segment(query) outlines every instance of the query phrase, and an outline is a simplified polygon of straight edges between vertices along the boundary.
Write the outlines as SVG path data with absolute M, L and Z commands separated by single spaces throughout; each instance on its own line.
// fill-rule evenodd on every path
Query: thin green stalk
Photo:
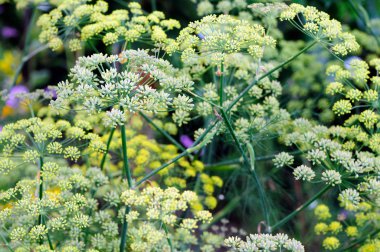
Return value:
M 219 102 L 221 107 L 223 106 L 224 94 L 224 86 L 223 88 L 224 80 L 224 65 L 225 64 L 221 63 L 221 68 L 220 72 L 221 70 L 219 89 L 219 98 L 220 98 Z
M 366 27 L 368 32 L 374 37 L 377 43 L 378 47 L 380 47 L 380 41 L 378 36 L 373 29 L 373 28 L 370 22 L 370 19 L 367 12 L 364 7 L 360 4 L 360 2 L 357 3 L 351 0 L 348 1 L 348 2 L 351 7 L 354 11 L 358 18 L 362 20 Z
M 140 112 L 139 114 L 150 124 L 158 131 L 163 135 L 173 144 L 179 149 L 182 151 L 183 151 L 187 150 L 177 141 L 168 133 L 164 130 L 161 128 L 156 124 L 147 116 L 144 113 Z M 193 158 L 193 156 L 189 154 L 189 157 L 192 158 Z
M 214 103 L 213 102 L 206 99 L 199 95 L 198 95 L 195 93 L 189 90 L 186 90 L 184 91 L 190 94 L 198 99 L 199 99 L 207 103 L 208 103 L 214 107 L 220 109 L 222 109 L 222 107 Z
M 124 124 L 120 126 L 122 142 L 122 148 L 123 158 L 124 168 L 123 177 L 127 179 L 129 188 L 132 188 L 132 179 L 131 172 L 129 166 L 127 154 L 127 142 L 125 125 Z M 122 228 L 121 238 L 120 245 L 120 252 L 121 252 L 125 251 L 128 227 L 128 222 L 127 222 L 124 217 Z M 130 210 L 130 207 L 127 207 L 125 213 L 126 214 L 128 214 Z
M 261 80 L 267 77 L 276 71 L 292 61 L 299 56 L 311 48 L 316 44 L 319 42 L 315 40 L 313 42 L 309 43 L 306 47 L 301 50 L 296 54 L 289 58 L 289 59 L 278 65 L 263 75 L 256 79 L 248 86 L 232 101 L 228 107 L 227 106 L 226 112 L 229 112 L 244 95 L 254 86 Z
M 39 159 L 39 177 L 40 182 L 39 189 L 39 200 L 41 201 L 43 198 L 43 178 L 42 174 L 44 162 L 44 160 L 42 156 L 40 156 Z M 44 222 L 44 218 L 42 214 L 41 213 L 38 217 L 38 225 L 45 224 Z M 53 249 L 53 246 L 51 241 L 50 238 L 49 234 L 47 232 L 47 238 L 49 245 L 50 249 Z M 41 244 L 43 244 L 43 239 L 42 239 L 38 242 Z
M 120 126 L 122 143 L 122 148 L 124 171 L 123 177 L 127 179 L 128 185 L 131 189 L 132 187 L 132 178 L 128 160 L 127 153 L 127 142 L 125 125 L 124 124 Z
M 41 201 L 43 198 L 43 181 L 42 172 L 44 161 L 42 156 L 40 156 L 39 161 L 39 193 L 39 200 Z M 41 213 L 38 218 L 38 225 L 41 225 L 43 222 L 43 217 Z M 42 240 L 41 243 L 42 245 Z
M 317 199 L 330 189 L 331 187 L 330 185 L 326 185 L 325 187 L 320 190 L 320 191 L 307 201 L 296 209 L 291 213 L 278 222 L 274 225 L 270 227 L 271 231 L 273 231 L 286 223 L 296 215 L 300 212 L 302 211 Z
M 268 206 L 266 200 L 265 192 L 262 186 L 258 176 L 254 168 L 253 170 L 252 167 L 254 167 L 254 163 L 251 163 L 248 159 L 240 143 L 227 116 L 227 115 L 224 110 L 221 110 L 223 120 L 227 126 L 227 128 L 232 136 L 234 141 L 242 155 L 243 159 L 246 164 L 246 165 L 251 166 L 251 169 L 250 168 L 248 172 L 252 174 L 258 189 L 261 204 L 267 227 L 268 225 L 269 227 L 269 217 L 268 212 L 269 214 Z
M 125 251 L 127 235 L 128 226 L 128 222 L 127 222 L 124 217 L 123 223 L 121 236 L 120 247 L 120 252 L 124 252 Z M 127 206 L 125 211 L 125 215 L 126 215 L 130 212 L 130 208 L 131 207 Z
M 51 239 L 49 233 L 46 234 L 49 246 L 50 250 L 54 250 L 53 245 L 51 241 Z M 43 218 L 43 223 L 45 226 L 45 221 Z
M 225 161 L 223 161 L 211 164 L 205 164 L 205 169 L 211 169 L 220 167 L 225 166 L 231 165 L 240 164 L 244 161 L 243 160 L 242 158 L 238 158 L 236 159 L 232 159 Z
M 48 48 L 48 45 L 44 45 L 37 48 L 31 52 L 27 55 L 22 57 L 21 62 L 18 66 L 15 72 L 12 83 L 12 87 L 16 84 L 17 80 L 18 77 L 25 63 L 28 61 L 40 52 Z M 26 55 L 26 52 L 25 53 Z
M 8 251 L 14 252 L 14 251 L 11 246 L 10 246 L 8 242 L 1 232 L 0 231 L 0 235 L 3 241 L 4 241 L 4 245 L 10 250 Z
M 237 137 L 229 120 L 227 116 L 227 115 L 224 110 L 221 110 L 221 115 L 226 125 L 229 132 L 232 136 L 232 137 L 238 148 L 241 153 L 242 156 L 244 161 L 248 164 L 249 164 L 248 158 L 247 158 L 243 149 L 240 143 L 240 142 Z
M 28 56 L 30 55 L 26 56 L 28 52 L 30 47 L 31 35 L 31 31 L 32 29 L 35 25 L 36 19 L 38 15 L 38 8 L 34 8 L 33 11 L 31 19 L 29 20 L 29 24 L 27 30 L 24 46 L 22 53 L 22 60 L 20 64 L 16 70 L 14 78 L 13 77 L 12 88 L 16 83 L 17 79 L 25 63 L 32 57 L 37 53 L 33 54 L 34 55 L 30 57 Z
M 170 251 L 172 252 L 174 251 L 172 242 L 169 236 L 169 234 L 167 226 L 163 223 L 163 228 L 166 234 L 168 244 L 170 248 Z
M 110 135 L 107 142 L 106 151 L 103 156 L 101 161 L 100 168 L 103 171 L 106 159 L 107 156 L 109 151 L 110 145 L 111 144 L 113 135 L 115 131 L 115 128 L 112 128 L 110 134 Z
M 136 182 L 134 186 L 137 187 L 159 172 L 167 167 L 181 158 L 189 154 L 189 149 L 188 149 L 183 152 L 167 162 L 156 169 L 152 171 L 145 176 L 143 178 Z
M 137 187 L 155 175 L 159 172 L 178 160 L 183 157 L 194 152 L 199 150 L 203 147 L 210 141 L 213 136 L 213 134 L 208 134 L 211 129 L 216 126 L 216 122 L 214 122 L 208 127 L 198 139 L 194 142 L 192 146 L 181 153 L 174 158 L 152 171 L 146 175 L 141 179 L 135 183 L 134 187 Z
M 47 238 L 50 250 L 54 250 L 53 244 L 52 244 L 49 233 L 45 234 L 47 235 Z

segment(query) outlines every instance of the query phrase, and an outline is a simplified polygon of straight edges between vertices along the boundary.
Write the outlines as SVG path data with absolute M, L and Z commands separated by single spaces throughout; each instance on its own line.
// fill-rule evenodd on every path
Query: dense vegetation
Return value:
M 380 252 L 380 99 L 380 25 L 378 1 L 260 1 L 238 0 L 136 1 L 112 0 L 0 0 L 0 87 L 0 251 L 301 251 L 349 251 Z

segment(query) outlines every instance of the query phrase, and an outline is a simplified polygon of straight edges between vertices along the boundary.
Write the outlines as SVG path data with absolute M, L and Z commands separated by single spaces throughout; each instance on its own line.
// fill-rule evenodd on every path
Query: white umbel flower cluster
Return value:
M 245 241 L 238 237 L 231 237 L 227 238 L 224 242 L 225 246 L 231 248 L 231 251 L 243 252 L 244 251 L 286 251 L 301 252 L 305 251 L 303 245 L 298 241 L 294 239 L 291 239 L 285 234 L 280 233 L 275 235 L 267 234 L 251 234 L 247 236 Z
M 103 111 L 107 112 L 104 121 L 106 126 L 115 127 L 124 123 L 127 119 L 126 113 L 135 113 L 141 111 L 148 112 L 153 114 L 171 111 L 173 120 L 180 126 L 189 121 L 190 112 L 193 108 L 193 100 L 181 93 L 192 89 L 193 82 L 185 76 L 180 76 L 179 71 L 168 62 L 150 55 L 145 50 L 127 50 L 118 55 L 113 55 L 109 56 L 101 54 L 97 54 L 87 57 L 80 57 L 70 73 L 70 79 L 58 84 L 57 95 L 57 99 L 50 104 L 57 109 L 68 109 L 73 108 L 79 110 L 84 110 L 91 114 Z

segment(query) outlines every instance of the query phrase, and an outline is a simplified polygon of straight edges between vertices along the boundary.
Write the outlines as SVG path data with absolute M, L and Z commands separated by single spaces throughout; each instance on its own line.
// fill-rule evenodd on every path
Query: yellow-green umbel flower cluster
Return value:
M 318 11 L 315 7 L 309 6 L 305 6 L 298 4 L 292 4 L 282 12 L 279 19 L 288 21 L 295 27 L 314 39 L 324 46 L 329 48 L 333 53 L 344 56 L 351 52 L 359 49 L 359 45 L 356 41 L 354 35 L 344 31 L 340 22 L 334 19 L 330 19 L 330 17 L 326 12 Z
M 100 0 L 99 1 L 85 0 L 70 0 L 68 1 L 62 1 L 52 10 L 48 13 L 41 16 L 36 24 L 41 27 L 40 40 L 43 43 L 47 43 L 52 50 L 58 50 L 62 48 L 66 42 L 70 50 L 76 51 L 81 49 L 82 43 L 94 39 L 101 39 L 105 45 L 110 45 L 122 41 L 126 43 L 130 42 L 134 42 L 138 40 L 146 42 L 152 41 L 157 44 L 164 44 L 168 42 L 167 31 L 180 27 L 179 21 L 171 19 L 165 19 L 165 14 L 157 10 L 145 16 L 139 2 L 130 2 L 127 9 L 117 9 L 108 14 L 108 2 Z
M 341 98 L 333 106 L 333 111 L 338 115 L 350 114 L 355 109 L 355 113 L 346 121 L 347 126 L 355 124 L 359 124 L 368 130 L 372 131 L 373 133 L 377 132 L 379 119 L 378 105 L 379 101 L 378 87 L 380 84 L 380 78 L 378 75 L 378 71 L 380 64 L 380 59 L 375 59 L 371 60 L 369 66 L 365 61 L 358 59 L 352 59 L 349 63 L 348 70 L 339 65 L 332 65 L 327 69 L 327 73 L 331 75 L 335 78 L 335 81 L 329 84 L 326 90 L 328 94 Z M 375 143 L 376 136 L 369 143 L 370 148 L 376 152 L 378 149 Z M 373 76 L 370 76 L 370 65 L 375 69 L 377 74 Z
M 372 201 L 369 201 L 359 197 L 357 193 L 351 189 L 346 189 L 340 194 L 339 199 L 341 203 L 345 202 L 349 205 L 341 204 L 345 212 L 350 214 L 342 214 L 333 217 L 328 206 L 320 204 L 316 207 L 314 212 L 318 222 L 314 227 L 314 232 L 318 235 L 323 237 L 322 246 L 327 250 L 334 251 L 339 248 L 342 249 L 348 245 L 347 240 L 354 239 L 358 239 L 363 234 L 376 230 L 379 224 L 378 207 L 374 205 Z M 363 245 L 361 245 L 358 251 L 375 251 L 379 248 L 379 239 L 375 237 L 372 239 L 367 239 Z M 353 208 L 353 203 L 356 206 Z
M 46 251 L 54 249 L 65 251 L 74 251 L 87 250 L 86 247 L 103 251 L 111 251 L 117 246 L 119 233 L 117 223 L 111 216 L 112 210 L 107 209 L 99 210 L 97 201 L 94 197 L 94 192 L 108 184 L 108 178 L 97 168 L 90 168 L 84 173 L 78 169 L 47 161 L 44 166 L 44 195 L 40 198 L 36 192 L 36 181 L 32 179 L 24 179 L 20 181 L 13 187 L 0 193 L 0 203 L 7 202 L 6 206 L 0 208 L 0 219 L 3 228 L 9 231 L 6 235 L 10 240 L 9 246 L 15 250 L 29 249 L 39 251 Z M 87 238 L 92 241 L 91 243 L 85 244 Z M 79 250 L 70 250 L 71 245 Z M 57 242 L 64 238 L 66 242 Z M 41 218 L 41 221 L 36 222 L 37 218 Z M 47 241 L 42 245 L 42 241 Z
M 193 83 L 186 75 L 179 76 L 179 71 L 172 66 L 169 62 L 149 55 L 147 51 L 141 50 L 127 50 L 118 55 L 113 55 L 109 56 L 101 54 L 97 54 L 87 57 L 80 57 L 70 74 L 71 79 L 58 84 L 57 99 L 51 103 L 55 108 L 68 109 L 74 104 L 78 105 L 77 109 L 82 109 L 86 111 L 90 114 L 102 111 L 107 111 L 104 124 L 112 128 L 125 123 L 127 119 L 126 113 L 135 113 L 141 111 L 155 113 L 173 111 L 172 116 L 173 120 L 180 126 L 188 122 L 190 113 L 194 106 L 191 98 L 181 93 L 185 90 L 191 90 Z
M 163 250 L 171 248 L 176 250 L 184 247 L 190 247 L 194 238 L 192 233 L 196 231 L 202 223 L 208 223 L 212 220 L 212 216 L 210 212 L 203 210 L 193 212 L 193 217 L 180 218 L 178 214 L 183 213 L 194 203 L 198 201 L 196 193 L 192 191 L 185 191 L 181 193 L 178 189 L 171 187 L 164 189 L 157 187 L 148 187 L 140 191 L 130 189 L 123 192 L 121 196 L 122 202 L 130 209 L 129 213 L 122 215 L 128 222 L 131 226 L 130 235 L 130 247 L 131 251 L 151 251 L 152 249 Z M 169 244 L 167 239 L 171 239 Z M 125 211 L 121 210 L 122 214 Z M 145 220 L 143 223 L 141 220 Z M 186 237 L 189 239 L 184 239 Z
M 16 167 L 16 163 L 40 163 L 43 158 L 51 156 L 54 157 L 63 157 L 76 162 L 81 156 L 81 149 L 77 148 L 77 143 L 100 141 L 100 137 L 91 133 L 79 126 L 75 126 L 64 120 L 52 121 L 43 121 L 39 118 L 32 118 L 30 119 L 25 119 L 6 125 L 0 133 L 1 152 L 2 158 L 0 162 L 0 172 L 5 173 Z M 92 145 L 97 146 L 96 151 L 103 151 L 106 145 Z
M 228 15 L 211 15 L 205 17 L 198 21 L 191 23 L 181 31 L 176 41 L 182 53 L 181 59 L 186 65 L 191 65 L 195 62 L 203 62 L 207 65 L 219 65 L 224 61 L 226 56 L 234 53 L 243 52 L 248 53 L 257 60 L 263 57 L 265 47 L 274 47 L 276 42 L 273 38 L 265 34 L 265 30 L 260 24 L 252 24 L 247 21 L 240 20 Z

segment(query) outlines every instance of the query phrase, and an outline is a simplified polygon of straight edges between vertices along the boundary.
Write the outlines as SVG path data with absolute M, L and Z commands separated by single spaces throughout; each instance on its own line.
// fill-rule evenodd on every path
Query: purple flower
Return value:
M 197 36 L 202 40 L 206 39 L 205 38 L 205 37 L 202 33 L 198 33 Z
M 349 214 L 350 213 L 346 210 L 341 210 L 338 214 L 337 219 L 338 217 L 338 220 L 342 221 L 346 220 Z
M 2 28 L 1 33 L 3 38 L 13 38 L 17 37 L 19 33 L 18 33 L 17 29 L 16 29 L 12 27 L 6 26 Z
M 194 142 L 189 136 L 185 135 L 181 135 L 180 137 L 180 141 L 185 148 L 191 148 L 189 147 L 193 146 Z M 203 156 L 204 154 L 204 149 L 200 152 L 200 156 Z
M 57 99 L 57 95 L 56 90 L 50 87 L 46 87 L 44 90 L 45 94 L 50 97 L 55 99 L 56 97 Z
M 27 93 L 29 91 L 27 87 L 22 85 L 19 85 L 12 87 L 9 93 L 8 99 L 5 104 L 13 108 L 17 108 L 19 106 L 20 100 L 17 96 L 17 94 L 23 93 Z
M 189 136 L 185 135 L 181 135 L 180 137 L 180 141 L 183 145 L 184 147 L 188 148 L 192 146 L 194 142 Z
M 3 127 L 3 126 L 0 125 L 0 133 L 2 131 Z

